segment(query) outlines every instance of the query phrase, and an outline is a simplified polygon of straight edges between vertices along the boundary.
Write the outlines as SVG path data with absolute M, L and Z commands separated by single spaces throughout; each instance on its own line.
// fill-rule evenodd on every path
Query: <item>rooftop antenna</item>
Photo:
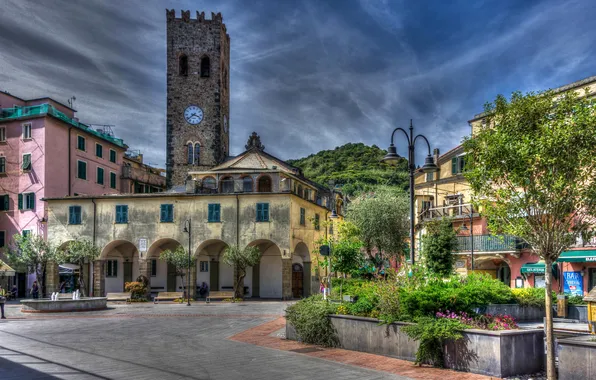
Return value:
M 67 102 L 68 102 L 70 108 L 74 109 L 74 102 L 76 101 L 76 97 L 75 96 L 71 96 L 73 97 L 69 98 Z

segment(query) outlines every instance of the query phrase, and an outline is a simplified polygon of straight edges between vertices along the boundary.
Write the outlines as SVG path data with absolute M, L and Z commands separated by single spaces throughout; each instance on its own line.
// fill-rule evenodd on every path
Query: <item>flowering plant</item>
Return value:
M 461 312 L 457 313 L 448 310 L 444 312 L 440 311 L 436 313 L 435 317 L 439 319 L 441 318 L 457 320 L 470 328 L 475 328 L 487 330 L 506 330 L 517 329 L 518 325 L 512 317 L 508 315 L 495 315 L 487 314 L 474 317 L 469 316 L 466 312 Z

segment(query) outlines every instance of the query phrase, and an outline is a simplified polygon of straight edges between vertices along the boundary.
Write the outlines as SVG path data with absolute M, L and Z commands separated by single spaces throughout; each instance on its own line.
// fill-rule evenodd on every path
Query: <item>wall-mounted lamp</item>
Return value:
M 518 276 L 515 280 L 515 287 L 518 288 L 523 288 L 524 286 L 524 279 L 523 281 L 522 277 Z

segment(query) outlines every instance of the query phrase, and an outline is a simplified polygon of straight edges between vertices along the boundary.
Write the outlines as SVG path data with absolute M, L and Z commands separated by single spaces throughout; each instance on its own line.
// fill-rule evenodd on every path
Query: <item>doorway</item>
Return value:
M 176 268 L 174 264 L 168 263 L 167 266 L 167 292 L 176 292 Z
M 510 268 L 507 263 L 502 262 L 497 270 L 497 278 L 507 286 L 511 286 L 511 272 Z
M 589 268 L 589 276 L 588 289 L 585 289 L 584 291 L 589 293 L 595 286 L 596 288 L 596 268 Z
M 303 298 L 303 268 L 301 264 L 295 263 L 292 267 L 292 292 L 293 298 Z
M 132 262 L 123 262 L 123 276 L 124 286 L 127 282 L 131 282 L 133 281 L 132 276 Z

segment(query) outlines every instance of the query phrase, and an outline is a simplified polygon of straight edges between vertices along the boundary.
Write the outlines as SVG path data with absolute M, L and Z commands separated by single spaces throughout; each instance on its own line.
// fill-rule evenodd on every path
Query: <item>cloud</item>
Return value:
M 166 49 L 165 32 L 165 8 L 186 9 L 222 13 L 231 39 L 231 152 L 240 154 L 251 131 L 258 131 L 269 152 L 284 159 L 301 157 L 350 142 L 361 142 L 386 147 L 393 127 L 406 127 L 413 118 L 416 132 L 425 134 L 443 153 L 455 146 L 470 130 L 466 122 L 497 94 L 555 87 L 596 74 L 593 70 L 596 48 L 592 43 L 596 33 L 588 27 L 596 15 L 596 5 L 583 1 L 503 2 L 434 2 L 313 0 L 291 1 L 75 1 L 45 0 L 42 8 L 37 1 L 3 0 L 0 31 L 0 88 L 22 97 L 50 96 L 63 101 L 76 94 L 78 116 L 83 122 L 114 125 L 116 134 L 132 148 L 142 150 L 148 163 L 165 166 Z M 419 146 L 417 161 L 422 162 L 426 147 Z M 405 154 L 404 142 L 396 140 L 400 153 Z

